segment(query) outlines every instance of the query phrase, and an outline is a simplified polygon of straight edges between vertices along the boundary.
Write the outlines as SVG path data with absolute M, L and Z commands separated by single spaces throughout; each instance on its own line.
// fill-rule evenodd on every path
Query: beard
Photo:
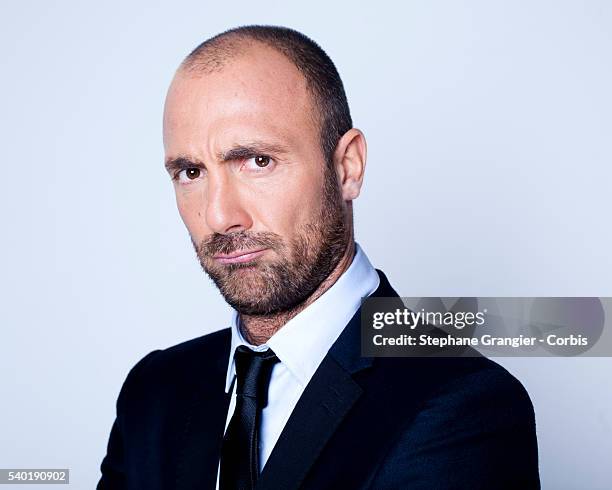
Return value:
M 286 241 L 280 236 L 271 232 L 253 233 L 246 231 L 225 234 L 213 233 L 199 244 L 192 241 L 202 267 L 215 284 L 227 302 L 241 314 L 253 316 L 267 315 L 285 312 L 293 309 L 305 301 L 333 271 L 344 255 L 349 239 L 342 199 L 335 171 L 326 166 L 324 194 L 320 209 L 311 222 L 298 228 L 294 237 Z M 259 259 L 244 263 L 220 264 L 212 257 L 217 254 L 227 254 L 241 250 L 268 248 L 277 257 L 269 262 Z

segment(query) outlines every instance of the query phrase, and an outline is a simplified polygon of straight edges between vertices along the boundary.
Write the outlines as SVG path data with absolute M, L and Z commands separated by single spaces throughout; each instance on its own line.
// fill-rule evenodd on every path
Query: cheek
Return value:
M 258 217 L 265 227 L 284 236 L 294 236 L 298 230 L 307 224 L 311 224 L 318 219 L 323 196 L 321 177 L 316 175 L 301 175 L 293 179 L 285 179 L 282 185 L 277 185 L 266 198 L 266 203 L 271 204 L 264 206 L 260 203 L 255 204 L 258 210 Z
M 191 235 L 196 241 L 200 241 L 208 232 L 205 219 L 204 220 L 205 206 L 204 199 L 201 193 L 185 192 L 181 190 L 176 190 L 176 201 L 178 210 L 182 220 Z

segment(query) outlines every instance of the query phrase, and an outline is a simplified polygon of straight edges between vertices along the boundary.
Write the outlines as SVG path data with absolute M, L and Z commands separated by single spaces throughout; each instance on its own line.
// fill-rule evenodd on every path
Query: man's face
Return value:
M 342 256 L 348 241 L 345 208 L 338 186 L 336 172 L 327 170 L 320 144 L 319 129 L 305 80 L 294 65 L 281 54 L 267 47 L 255 46 L 229 60 L 219 72 L 204 74 L 178 72 L 169 90 L 164 113 L 164 142 L 167 168 L 173 180 L 179 212 L 188 230 L 202 266 L 213 280 L 229 304 L 244 314 L 257 315 L 285 311 L 304 301 L 332 271 Z

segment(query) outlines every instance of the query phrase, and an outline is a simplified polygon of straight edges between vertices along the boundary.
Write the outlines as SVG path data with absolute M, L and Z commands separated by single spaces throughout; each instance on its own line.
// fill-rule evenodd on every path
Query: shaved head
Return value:
M 217 35 L 203 42 L 192 51 L 183 62 L 179 69 L 187 74 L 209 74 L 222 70 L 231 60 L 246 54 L 258 45 L 274 49 L 289 59 L 296 67 L 305 79 L 307 88 L 312 99 L 312 113 L 319 128 L 321 148 L 327 164 L 331 165 L 334 151 L 339 140 L 352 126 L 351 116 L 342 81 L 332 61 L 319 45 L 306 36 L 292 29 L 275 26 L 252 25 L 234 28 Z

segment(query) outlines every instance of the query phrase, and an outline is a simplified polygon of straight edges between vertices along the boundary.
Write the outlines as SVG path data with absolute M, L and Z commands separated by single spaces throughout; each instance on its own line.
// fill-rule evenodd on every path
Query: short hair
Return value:
M 313 112 L 319 119 L 320 142 L 323 155 L 328 165 L 332 165 L 334 152 L 339 140 L 352 126 L 352 120 L 342 80 L 332 60 L 317 43 L 302 33 L 286 27 L 265 25 L 248 25 L 229 29 L 199 44 L 183 61 L 181 68 L 190 71 L 210 73 L 221 69 L 227 61 L 236 55 L 236 51 L 243 47 L 245 41 L 257 41 L 278 51 L 289 59 L 305 77 L 307 87 L 313 99 Z

